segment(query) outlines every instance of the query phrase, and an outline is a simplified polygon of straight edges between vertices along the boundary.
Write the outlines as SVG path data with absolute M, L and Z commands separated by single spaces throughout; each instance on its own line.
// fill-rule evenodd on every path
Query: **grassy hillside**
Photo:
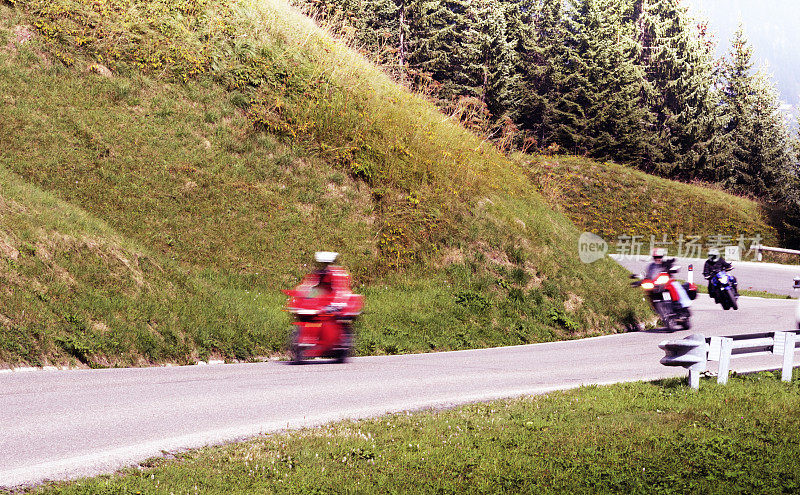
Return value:
M 517 161 L 522 164 L 540 192 L 562 211 L 579 227 L 595 233 L 612 243 L 621 235 L 640 235 L 648 242 L 652 234 L 659 239 L 665 234 L 674 241 L 681 233 L 685 236 L 701 236 L 704 241 L 715 235 L 750 238 L 759 235 L 763 237 L 765 245 L 776 245 L 776 232 L 767 222 L 767 216 L 758 202 L 728 194 L 705 186 L 686 184 L 659 178 L 628 167 L 612 163 L 601 163 L 578 157 L 542 157 L 516 156 Z
M 91 365 L 190 360 L 206 355 L 245 358 L 282 351 L 289 319 L 280 313 L 281 289 L 297 283 L 315 249 L 339 250 L 368 302 L 359 340 L 359 353 L 399 353 L 525 343 L 617 331 L 649 317 L 636 292 L 627 288 L 623 272 L 608 261 L 585 266 L 577 259 L 577 229 L 565 216 L 550 209 L 537 189 L 553 197 L 531 164 L 509 160 L 438 112 L 432 104 L 412 94 L 281 1 L 135 0 L 17 0 L 0 5 L 0 140 L 0 169 L 20 185 L 59 204 L 51 214 L 69 208 L 108 228 L 127 248 L 170 272 L 142 272 L 142 281 L 156 293 L 125 291 L 129 306 L 148 309 L 121 311 L 104 308 L 101 297 L 78 302 L 102 283 L 99 273 L 54 300 L 45 294 L 59 292 L 58 282 L 31 254 L 24 278 L 18 260 L 4 255 L 6 277 L 19 292 L 0 301 L 6 362 L 42 363 L 72 359 Z M 125 333 L 124 345 L 88 345 L 78 353 L 67 343 L 76 331 L 88 343 L 109 332 L 86 332 L 95 326 Z M 20 239 L 32 235 L 31 246 L 43 240 L 10 223 L 2 231 L 10 249 L 24 254 Z M 34 218 L 25 229 L 81 239 L 89 234 L 40 224 Z M 136 334 L 167 326 L 179 337 L 137 338 Z M 747 216 L 734 218 L 730 226 L 757 231 L 760 225 Z M 73 258 L 74 272 L 101 270 L 85 258 Z M 35 277 L 42 297 L 21 297 Z M 27 209 L 42 210 L 24 194 L 13 201 Z M 170 276 L 195 289 L 168 290 Z M 52 256 L 69 256 L 65 245 L 52 246 Z M 224 329 L 212 340 L 197 328 Z M 179 304 L 188 319 L 175 318 L 170 305 Z M 717 205 L 723 195 L 713 192 L 708 204 Z M 601 224 L 617 230 L 611 216 Z M 579 225 L 588 225 L 566 208 Z M 597 208 L 602 198 L 588 199 Z
M 0 170 L 55 205 L 48 216 L 71 210 L 110 230 L 132 260 L 135 252 L 166 270 L 142 271 L 142 281 L 154 294 L 121 289 L 136 312 L 103 307 L 103 297 L 77 302 L 98 285 L 105 265 L 70 255 L 65 245 L 51 246 L 52 256 L 71 257 L 71 271 L 95 273 L 59 298 L 19 296 L 31 287 L 26 281 L 11 285 L 16 303 L 4 296 L 0 302 L 4 332 L 28 342 L 20 347 L 4 341 L 4 362 L 62 362 L 65 357 L 92 365 L 184 360 L 208 354 L 244 358 L 282 350 L 289 319 L 280 313 L 281 290 L 296 283 L 316 249 L 340 250 L 361 292 L 367 295 L 367 313 L 360 328 L 359 353 L 393 353 L 515 344 L 618 331 L 648 315 L 637 294 L 626 286 L 623 273 L 609 261 L 586 266 L 577 259 L 577 230 L 564 216 L 549 209 L 519 167 L 443 116 L 431 104 L 394 84 L 388 77 L 281 2 L 255 1 L 217 2 L 26 0 L 0 6 Z M 140 346 L 95 346 L 73 354 L 62 341 L 94 327 L 130 333 L 164 327 L 168 319 L 179 338 L 158 340 L 157 353 Z M 59 292 L 58 282 L 30 252 L 25 280 L 38 279 L 42 295 Z M 91 236 L 68 225 L 48 226 L 33 218 L 25 229 L 78 239 Z M 21 253 L 22 228 L 15 223 L 2 226 L 4 238 Z M 19 258 L 2 257 L 6 280 L 20 276 Z M 195 328 L 220 329 L 218 337 L 204 340 Z M 13 200 L 26 209 L 37 209 L 26 193 Z M 197 290 L 168 288 L 172 276 Z M 176 317 L 170 304 L 182 305 L 187 320 Z
M 216 356 L 246 358 L 255 354 L 266 354 L 282 349 L 283 339 L 269 329 L 283 323 L 284 317 L 278 310 L 262 310 L 249 314 L 245 323 L 238 315 L 251 301 L 233 303 L 231 298 L 186 275 L 170 260 L 156 256 L 123 238 L 111 228 L 82 211 L 26 183 L 14 174 L 0 167 L 0 346 L 0 363 L 12 364 L 21 362 L 33 365 L 53 363 L 81 362 L 91 366 L 104 366 L 114 364 L 133 365 L 167 361 L 185 363 Z

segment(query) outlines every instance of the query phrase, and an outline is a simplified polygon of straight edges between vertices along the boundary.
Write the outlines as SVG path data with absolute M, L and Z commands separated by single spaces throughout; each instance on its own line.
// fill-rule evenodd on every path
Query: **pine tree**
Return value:
M 478 61 L 477 46 L 469 41 L 476 38 L 474 24 L 470 18 L 470 0 L 420 0 L 409 3 L 408 14 L 408 61 L 409 69 L 415 72 L 429 74 L 433 80 L 443 85 L 440 95 L 444 99 L 449 99 L 456 95 L 478 96 L 483 78 Z
M 592 56 L 589 52 L 588 30 L 593 29 L 589 0 L 579 5 L 573 0 L 570 11 L 562 17 L 564 38 L 562 47 L 553 47 L 552 59 L 547 60 L 546 64 L 554 64 L 559 67 L 558 72 L 552 72 L 554 87 L 549 96 L 549 103 L 552 114 L 552 127 L 547 130 L 556 144 L 572 153 L 582 154 L 592 147 L 588 134 L 588 123 L 587 110 L 594 105 L 595 94 L 590 87 L 590 77 L 594 69 Z
M 359 42 L 376 54 L 378 63 L 391 67 L 402 67 L 404 63 L 404 13 L 405 1 L 397 0 L 361 0 L 359 7 L 359 14 L 361 18 L 361 25 L 359 29 Z
M 780 101 L 777 89 L 766 70 L 758 70 L 753 81 L 753 106 L 751 113 L 754 140 L 751 146 L 751 154 L 746 172 L 755 188 L 762 191 L 762 195 L 770 197 L 779 197 L 786 182 L 792 174 L 794 163 L 792 140 L 784 117 L 780 110 Z
M 764 198 L 775 198 L 779 196 L 787 180 L 791 180 L 795 163 L 791 142 L 786 123 L 779 110 L 779 99 L 775 88 L 763 70 L 753 74 L 752 50 L 741 26 L 733 37 L 730 58 L 723 63 L 721 74 L 719 111 L 721 127 L 715 150 L 714 162 L 717 181 L 727 189 Z
M 377 63 L 388 69 L 401 79 L 405 77 L 405 60 L 408 31 L 405 20 L 407 5 L 410 0 L 297 0 L 299 4 L 306 7 L 310 13 L 326 22 L 335 32 L 353 39 L 359 47 L 365 49 Z
M 636 44 L 625 31 L 623 21 L 624 12 L 618 0 L 592 0 L 594 10 L 591 14 L 596 28 L 589 30 L 589 52 L 595 66 L 592 88 L 596 95 L 594 105 L 590 109 L 589 133 L 595 139 L 591 155 L 603 158 L 610 158 L 623 162 L 639 162 L 646 153 L 650 142 L 648 131 L 651 115 L 643 100 L 644 91 L 643 72 L 633 61 Z
M 475 39 L 467 41 L 475 47 L 473 52 L 477 57 L 476 63 L 481 73 L 479 96 L 486 104 L 491 114 L 497 118 L 510 112 L 516 104 L 513 88 L 517 85 L 516 81 L 514 44 L 509 32 L 509 20 L 515 16 L 516 10 L 513 4 L 489 0 L 475 0 L 470 7 L 474 23 Z
M 614 0 L 573 0 L 571 7 L 564 17 L 565 36 L 562 48 L 555 47 L 555 59 L 547 62 L 558 66 L 557 78 L 553 78 L 553 87 L 548 104 L 552 106 L 552 140 L 572 152 L 627 162 L 640 160 L 648 146 L 647 129 L 650 118 L 648 110 L 642 105 L 643 85 L 641 72 L 632 60 L 634 44 L 624 31 L 621 21 L 623 12 Z
M 638 62 L 644 67 L 648 101 L 655 118 L 653 126 L 660 148 L 653 151 L 644 164 L 645 168 L 660 174 L 685 180 L 696 178 L 705 167 L 708 160 L 708 147 L 713 136 L 713 121 L 710 117 L 715 104 L 713 97 L 713 63 L 712 46 L 704 37 L 704 24 L 691 18 L 686 7 L 678 0 L 633 0 L 628 13 L 636 28 L 636 35 L 640 48 Z
M 515 68 L 518 78 L 514 91 L 518 104 L 512 112 L 512 118 L 522 128 L 532 132 L 540 148 L 546 148 L 555 142 L 556 114 L 556 104 L 564 76 L 564 67 L 561 63 L 565 58 L 567 34 L 561 0 L 532 0 L 519 4 L 518 14 L 510 28 L 514 40 Z

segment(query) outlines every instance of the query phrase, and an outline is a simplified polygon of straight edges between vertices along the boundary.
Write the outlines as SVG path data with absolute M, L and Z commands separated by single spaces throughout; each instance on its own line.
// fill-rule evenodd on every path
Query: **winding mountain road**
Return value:
M 736 276 L 740 290 L 750 290 L 790 296 L 796 296 L 800 294 L 793 289 L 793 281 L 794 277 L 800 276 L 800 265 L 785 265 L 769 263 L 746 261 L 732 261 L 733 269 L 731 273 Z M 708 285 L 702 275 L 705 259 L 685 258 L 677 258 L 677 264 L 682 268 L 676 277 L 686 281 L 688 274 L 688 267 L 693 264 L 694 272 L 694 282 L 700 285 Z M 623 257 L 615 255 L 611 257 L 625 268 L 633 273 L 639 274 L 644 272 L 651 261 L 650 257 L 631 256 Z
M 681 338 L 693 332 L 685 331 L 676 333 L 638 332 L 572 341 L 512 347 L 430 354 L 355 358 L 348 365 L 314 364 L 293 367 L 282 362 L 131 369 L 10 372 L 0 374 L 0 486 L 6 487 L 106 473 L 168 451 L 231 441 L 282 429 L 317 425 L 346 418 L 367 418 L 395 411 L 449 406 L 478 401 L 533 394 L 588 385 L 655 379 L 685 374 L 684 370 L 663 367 L 658 363 L 663 354 L 656 345 L 666 338 Z M 695 332 L 718 335 L 794 328 L 794 301 L 742 297 L 740 312 L 723 311 L 703 295 L 694 303 Z M 735 360 L 734 369 L 763 366 L 765 362 Z M 779 368 L 779 356 L 766 363 Z

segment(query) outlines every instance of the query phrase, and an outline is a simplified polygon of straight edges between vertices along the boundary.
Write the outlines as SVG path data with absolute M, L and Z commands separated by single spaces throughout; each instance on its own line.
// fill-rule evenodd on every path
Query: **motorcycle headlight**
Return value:
M 719 278 L 720 283 L 727 284 L 729 279 L 727 275 L 723 275 L 719 277 Z

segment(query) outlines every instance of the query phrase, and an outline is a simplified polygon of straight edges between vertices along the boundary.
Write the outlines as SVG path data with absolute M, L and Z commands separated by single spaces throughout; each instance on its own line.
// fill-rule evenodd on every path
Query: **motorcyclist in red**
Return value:
M 669 270 L 675 260 L 665 260 L 666 250 L 662 248 L 657 248 L 652 251 L 652 257 L 653 261 L 647 267 L 645 277 L 646 279 L 653 280 L 661 273 Z M 683 310 L 687 312 L 692 303 L 691 299 L 681 284 L 673 280 L 669 284 L 678 296 L 678 301 Z
M 338 257 L 338 253 L 322 251 L 315 253 L 316 270 L 306 276 L 297 288 L 298 291 L 312 297 L 320 298 L 320 302 L 324 305 L 323 311 L 332 314 L 341 313 L 347 306 L 352 294 L 350 284 L 350 276 L 344 268 L 334 264 Z M 345 319 L 344 324 L 348 333 L 352 333 L 351 322 Z

